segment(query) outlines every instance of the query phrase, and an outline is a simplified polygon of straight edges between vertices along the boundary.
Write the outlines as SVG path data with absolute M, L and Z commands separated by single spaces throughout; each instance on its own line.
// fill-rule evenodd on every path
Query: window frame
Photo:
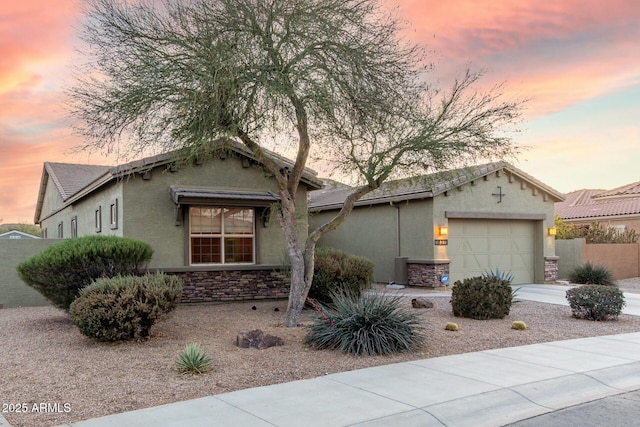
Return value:
M 102 229 L 102 219 L 101 204 L 95 211 L 94 215 L 95 227 L 95 232 L 97 233 L 101 233 Z
M 110 205 L 109 216 L 110 230 L 114 230 L 118 228 L 118 200 L 117 197 Z
M 70 223 L 70 228 L 71 238 L 75 238 L 78 237 L 77 234 L 77 216 L 73 216 Z
M 57 236 L 59 239 L 63 239 L 64 237 L 64 223 L 65 222 L 61 221 L 58 223 L 57 232 Z
M 188 207 L 187 214 L 189 226 L 188 229 L 188 265 L 193 266 L 204 266 L 213 265 L 217 266 L 224 265 L 256 265 L 256 208 L 243 206 L 227 206 L 193 205 Z M 192 219 L 192 210 L 195 209 L 221 209 L 221 218 L 220 231 L 218 232 L 193 234 L 193 229 L 194 223 Z M 220 262 L 194 262 L 193 257 L 193 238 L 220 238 Z M 250 234 L 235 233 L 225 234 L 225 213 L 232 209 L 238 209 L 251 211 L 252 215 L 252 225 Z M 251 238 L 251 262 L 226 262 L 226 239 L 237 239 L 240 238 Z

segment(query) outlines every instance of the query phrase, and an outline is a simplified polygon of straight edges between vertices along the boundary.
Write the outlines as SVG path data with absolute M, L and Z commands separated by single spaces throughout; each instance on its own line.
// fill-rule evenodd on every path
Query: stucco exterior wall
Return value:
M 184 266 L 189 262 L 186 258 L 188 237 L 188 209 L 184 208 L 179 214 L 180 224 L 176 225 L 175 205 L 170 196 L 169 190 L 171 186 L 184 187 L 205 187 L 224 190 L 263 191 L 277 192 L 277 184 L 258 166 L 253 164 L 246 169 L 239 158 L 231 156 L 224 159 L 215 158 L 200 165 L 190 164 L 180 166 L 175 173 L 164 167 L 157 168 L 152 171 L 150 179 L 145 179 L 139 174 L 124 179 L 123 204 L 123 232 L 125 236 L 145 241 L 154 248 L 154 255 L 149 266 L 159 268 Z M 265 228 L 260 218 L 261 209 L 256 209 L 256 264 L 281 265 L 285 256 L 284 236 L 275 214 Z M 299 216 L 299 234 L 303 243 L 306 236 L 306 191 L 302 185 L 296 199 L 299 212 L 304 213 Z
M 104 186 L 100 192 L 96 192 L 84 198 L 49 217 L 41 221 L 40 227 L 47 230 L 47 238 L 58 238 L 57 232 L 59 223 L 63 222 L 63 238 L 71 238 L 71 220 L 75 217 L 77 220 L 77 237 L 97 234 L 123 236 L 122 221 L 123 208 L 122 197 L 122 181 L 110 183 Z M 118 211 L 118 223 L 117 228 L 112 228 L 109 223 L 110 219 L 110 207 L 112 203 L 116 203 Z M 95 222 L 95 216 L 98 209 L 101 211 L 101 225 L 99 233 L 96 231 Z M 54 186 L 48 184 L 45 198 L 52 197 L 49 193 L 58 193 Z M 50 211 L 43 209 L 43 217 L 48 216 Z
M 533 222 L 534 233 L 535 281 L 545 282 L 545 269 L 551 262 L 555 263 L 555 239 L 546 232 L 554 225 L 554 202 L 550 196 L 532 187 L 529 183 L 501 170 L 438 195 L 434 198 L 357 207 L 338 229 L 322 237 L 318 244 L 339 248 L 349 252 L 370 258 L 375 264 L 374 276 L 376 281 L 383 282 L 394 280 L 395 257 L 407 257 L 409 266 L 421 264 L 429 266 L 430 272 L 442 269 L 438 274 L 448 274 L 444 266 L 449 260 L 448 245 L 436 245 L 436 240 L 446 240 L 448 236 L 439 234 L 441 227 L 448 227 L 448 212 L 478 214 L 475 218 L 496 217 Z M 325 211 L 311 216 L 310 225 L 315 226 L 328 220 L 337 211 Z M 501 187 L 502 200 L 492 194 L 499 194 L 498 186 Z
M 400 252 L 398 246 L 397 207 L 388 205 L 376 205 L 369 207 L 357 207 L 337 229 L 324 235 L 318 242 L 318 246 L 328 246 L 337 248 L 350 253 L 366 257 L 374 263 L 374 279 L 379 282 L 388 282 L 393 280 L 394 259 Z M 310 228 L 315 228 L 327 222 L 336 215 L 338 211 L 327 211 L 311 215 L 309 219 Z M 376 242 L 384 242 L 381 244 L 372 244 L 371 235 L 376 235 Z

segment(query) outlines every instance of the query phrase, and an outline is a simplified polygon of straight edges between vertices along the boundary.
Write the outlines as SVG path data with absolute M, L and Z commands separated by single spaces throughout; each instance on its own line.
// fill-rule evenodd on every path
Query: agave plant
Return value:
M 505 281 L 511 283 L 513 280 L 513 275 L 511 272 L 503 271 L 499 270 L 501 269 L 496 268 L 495 273 L 492 269 L 483 273 L 483 277 L 488 278 L 496 278 L 502 281 Z
M 183 351 L 179 352 L 176 362 L 177 369 L 182 373 L 202 374 L 207 372 L 212 363 L 212 359 L 205 351 L 200 348 L 199 344 L 193 343 L 189 343 Z

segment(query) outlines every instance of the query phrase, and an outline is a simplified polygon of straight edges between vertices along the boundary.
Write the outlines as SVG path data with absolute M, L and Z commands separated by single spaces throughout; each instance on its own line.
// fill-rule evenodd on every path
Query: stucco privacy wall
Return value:
M 5 308 L 25 306 L 38 306 L 49 305 L 49 302 L 38 292 L 25 284 L 19 277 L 16 270 L 17 265 L 28 258 L 41 252 L 53 244 L 60 242 L 60 240 L 54 239 L 0 239 L 0 304 Z
M 584 238 L 561 240 L 556 241 L 557 248 L 557 252 L 560 258 L 559 267 L 559 278 L 566 279 L 574 268 L 587 262 L 590 262 L 595 265 L 603 265 L 611 270 L 615 278 L 619 280 L 624 279 L 638 277 L 640 276 L 640 243 L 616 244 L 587 244 Z

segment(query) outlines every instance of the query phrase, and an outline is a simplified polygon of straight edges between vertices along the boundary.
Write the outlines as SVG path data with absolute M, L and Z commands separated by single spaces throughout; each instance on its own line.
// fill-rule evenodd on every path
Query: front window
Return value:
M 191 264 L 198 264 L 254 263 L 254 210 L 245 208 L 199 207 L 190 207 L 190 242 Z

